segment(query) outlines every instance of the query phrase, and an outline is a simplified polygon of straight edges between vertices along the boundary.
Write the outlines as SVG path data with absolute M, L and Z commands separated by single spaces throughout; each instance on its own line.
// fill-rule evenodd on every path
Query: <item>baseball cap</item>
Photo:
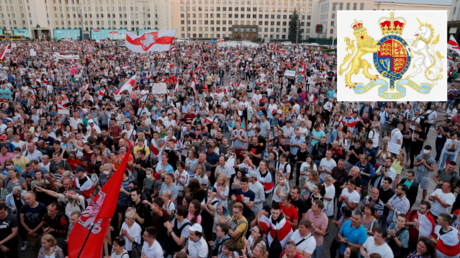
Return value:
M 257 172 L 253 170 L 252 170 L 248 172 L 247 177 L 250 178 L 250 177 L 257 178 Z
M 74 173 L 83 172 L 85 171 L 83 167 L 79 166 L 75 169 Z
M 0 140 L 3 140 L 8 138 L 4 135 L 2 135 L 1 137 L 0 135 Z
M 202 226 L 199 224 L 196 223 L 190 227 L 189 230 L 190 231 L 202 233 Z
M 95 120 L 92 119 L 88 120 L 88 123 L 94 123 L 94 121 Z

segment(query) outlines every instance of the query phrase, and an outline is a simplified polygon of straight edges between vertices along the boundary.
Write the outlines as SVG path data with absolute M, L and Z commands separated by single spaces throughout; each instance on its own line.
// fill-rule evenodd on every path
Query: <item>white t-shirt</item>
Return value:
M 136 222 L 129 228 L 127 224 L 124 222 L 122 226 L 122 229 L 125 229 L 130 236 L 134 239 L 134 241 L 140 244 L 141 242 L 141 233 L 142 231 L 140 226 Z M 132 242 L 126 237 L 128 236 L 123 236 L 123 237 L 125 241 L 125 246 L 124 246 L 127 251 L 132 251 Z M 121 236 L 122 232 L 120 229 L 120 234 Z
M 323 158 L 320 163 L 320 165 L 322 169 L 326 169 L 328 171 L 332 171 L 332 169 L 336 166 L 337 166 L 336 162 L 331 157 L 331 160 L 327 160 L 327 158 Z M 321 172 L 320 177 L 320 178 L 324 180 L 325 176 L 329 173 L 323 172 Z
M 382 244 L 384 245 L 379 246 L 375 246 L 374 237 L 370 236 L 369 236 L 366 241 L 363 245 L 363 247 L 367 250 L 369 254 L 374 254 L 372 253 L 380 254 L 382 258 L 394 258 L 394 256 L 392 250 L 388 245 L 387 243 Z
M 348 197 L 348 202 L 351 203 L 359 203 L 360 199 L 360 197 L 359 193 L 355 190 L 352 190 L 354 191 L 350 193 L 347 188 L 344 188 L 342 191 L 341 195 Z M 341 207 L 345 206 L 347 205 L 345 201 L 342 201 L 342 203 Z M 357 206 L 353 211 L 353 212 L 359 207 Z
M 227 198 L 226 200 L 221 199 L 219 195 L 217 194 L 216 193 L 216 198 L 219 202 L 224 201 L 228 201 L 229 189 L 228 183 L 224 190 L 222 186 L 217 186 L 217 181 L 214 185 L 214 188 L 219 189 L 221 194 L 224 196 L 228 197 Z
M 330 216 L 334 215 L 334 199 L 336 191 L 334 184 L 331 184 L 329 187 L 324 184 L 325 188 L 325 196 L 332 199 L 330 202 L 324 199 L 323 200 L 325 207 L 324 213 L 329 217 Z M 326 206 L 327 203 L 327 208 Z
M 163 256 L 163 250 L 160 244 L 155 240 L 150 248 L 148 242 L 144 242 L 142 249 L 142 252 L 146 258 L 162 258 Z
M 444 193 L 443 194 L 442 189 L 437 189 L 430 195 L 433 196 L 437 194 L 440 199 L 444 202 L 448 203 L 450 206 L 446 208 L 442 206 L 439 202 L 440 201 L 434 200 L 432 203 L 431 210 L 430 210 L 433 215 L 437 216 L 441 213 L 449 213 L 450 215 L 450 210 L 456 198 L 455 198 L 454 194 L 450 193 Z
M 303 238 L 300 235 L 300 234 L 298 230 L 291 235 L 291 239 L 296 243 L 298 249 L 302 250 L 312 255 L 316 247 L 316 240 L 312 235 L 311 233 L 307 236 Z M 305 239 L 303 242 L 298 245 L 297 244 L 303 240 L 304 239 Z
M 403 141 L 403 136 L 400 130 L 398 129 L 394 129 L 391 133 L 391 137 L 390 142 L 396 144 L 398 144 L 398 140 L 400 140 L 400 144 L 398 145 L 401 145 Z
M 208 245 L 202 236 L 199 241 L 195 242 L 189 239 L 188 242 L 188 247 L 189 257 L 192 258 L 200 258 L 207 257 L 208 255 Z

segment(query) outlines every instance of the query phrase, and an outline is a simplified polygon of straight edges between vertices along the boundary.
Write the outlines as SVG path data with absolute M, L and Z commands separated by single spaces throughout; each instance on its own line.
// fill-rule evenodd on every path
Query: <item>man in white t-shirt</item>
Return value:
M 320 180 L 324 181 L 325 176 L 328 174 L 330 175 L 332 173 L 332 169 L 337 166 L 337 165 L 334 159 L 332 159 L 332 152 L 331 150 L 327 150 L 326 153 L 326 157 L 321 160 L 319 167 L 318 172 L 320 172 Z
M 181 251 L 185 252 L 188 251 L 188 256 L 191 258 L 206 258 L 208 255 L 208 245 L 204 239 L 203 236 L 203 230 L 201 225 L 197 223 L 196 223 L 189 228 L 189 238 L 186 245 L 184 247 Z
M 156 239 L 157 231 L 155 227 L 149 227 L 145 228 L 145 230 L 142 236 L 144 243 L 142 249 L 142 255 L 143 257 L 154 258 L 162 258 L 163 256 L 163 250 L 161 246 Z
M 390 142 L 395 144 L 402 145 L 403 139 L 402 130 L 404 129 L 404 125 L 402 123 L 398 123 L 396 129 L 392 130 L 391 134 L 391 138 Z
M 303 255 L 306 253 L 308 257 L 312 255 L 315 250 L 316 245 L 316 241 L 314 237 L 312 235 L 310 231 L 311 227 L 311 222 L 308 220 L 304 219 L 299 222 L 299 225 L 298 230 L 293 233 L 289 241 L 294 242 L 296 246 L 296 250 L 302 257 L 306 257 Z
M 435 216 L 435 220 L 441 213 L 450 213 L 451 206 L 452 206 L 456 199 L 454 195 L 451 191 L 453 185 L 449 182 L 444 182 L 441 189 L 438 189 L 433 192 L 429 198 L 430 201 L 432 201 L 431 212 L 431 214 Z
M 346 184 L 346 188 L 343 189 L 338 201 L 342 203 L 341 207 L 346 206 L 347 206 L 354 212 L 356 209 L 358 205 L 360 200 L 360 196 L 358 192 L 355 189 L 356 185 L 356 181 L 353 179 L 348 179 L 347 183 Z
M 394 257 L 392 249 L 388 245 L 385 240 L 387 236 L 387 232 L 386 229 L 382 228 L 376 228 L 374 234 L 373 238 L 372 236 L 368 237 L 365 243 L 361 246 L 360 251 L 362 257 L 370 257 L 367 255 L 374 254 L 378 254 L 383 258 L 392 258 Z

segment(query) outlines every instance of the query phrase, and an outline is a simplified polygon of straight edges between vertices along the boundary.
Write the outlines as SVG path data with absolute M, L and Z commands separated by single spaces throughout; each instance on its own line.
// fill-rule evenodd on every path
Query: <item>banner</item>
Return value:
M 166 83 L 154 83 L 152 87 L 152 94 L 166 94 L 168 93 L 167 88 L 167 87 Z
M 77 55 L 65 55 L 55 54 L 54 57 L 59 60 L 60 59 L 64 59 L 68 60 L 73 59 L 79 59 L 79 56 Z

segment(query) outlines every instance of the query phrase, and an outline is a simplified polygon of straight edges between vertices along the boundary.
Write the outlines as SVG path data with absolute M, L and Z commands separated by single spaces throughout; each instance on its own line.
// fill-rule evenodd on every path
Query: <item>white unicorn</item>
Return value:
M 413 73 L 409 74 L 409 78 L 413 78 L 421 72 L 424 72 L 425 77 L 435 85 L 436 85 L 438 80 L 442 79 L 443 76 L 440 74 L 443 70 L 443 66 L 441 60 L 443 57 L 439 51 L 434 51 L 434 45 L 438 43 L 439 39 L 439 33 L 433 42 L 434 33 L 434 29 L 431 24 L 427 24 L 423 25 L 417 17 L 417 19 L 420 24 L 419 29 L 415 32 L 416 40 L 406 40 L 413 43 L 411 45 L 406 47 L 411 53 L 411 58 L 413 58 L 411 62 L 416 69 Z M 413 54 L 420 55 L 414 58 Z M 431 52 L 429 45 L 431 41 Z

